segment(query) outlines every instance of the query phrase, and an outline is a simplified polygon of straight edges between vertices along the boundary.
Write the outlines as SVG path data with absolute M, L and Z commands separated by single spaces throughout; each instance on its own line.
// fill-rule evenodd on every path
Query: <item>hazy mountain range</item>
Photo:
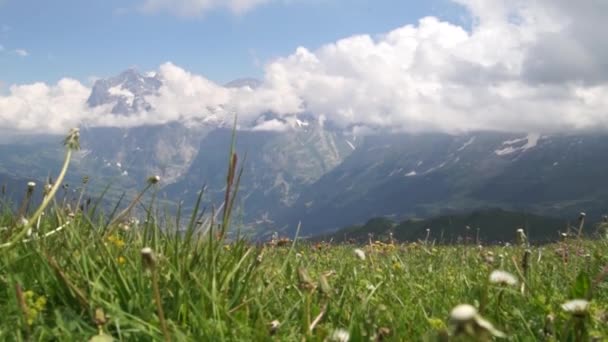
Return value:
M 608 161 L 608 134 L 572 134 L 544 135 L 533 133 L 472 132 L 460 135 L 437 133 L 389 133 L 357 134 L 336 128 L 308 114 L 285 119 L 265 112 L 256 122 L 256 128 L 239 126 L 236 148 L 244 171 L 239 200 L 238 221 L 258 234 L 269 234 L 277 230 L 292 234 L 301 220 L 303 235 L 321 234 L 342 227 L 366 222 L 370 217 L 387 217 L 397 221 L 490 207 L 518 210 L 558 217 L 574 217 L 582 210 L 598 217 L 605 212 L 608 201 Z M 144 125 L 128 128 L 82 126 L 82 149 L 75 158 L 67 181 L 76 183 L 87 174 L 99 188 L 111 181 L 115 194 L 139 188 L 148 175 L 159 174 L 163 180 L 160 195 L 170 201 L 183 200 L 185 210 L 192 205 L 197 193 L 205 184 L 207 188 L 206 203 L 220 205 L 225 181 L 233 118 L 210 114 L 199 122 L 173 122 L 163 125 Z M 31 179 L 41 179 L 56 172 L 63 156 L 60 136 L 17 136 L 0 143 L 0 181 L 14 187 Z M 116 116 L 128 116 L 152 108 L 146 98 L 157 93 L 162 86 L 162 79 L 154 74 L 142 75 L 134 70 L 129 70 L 115 77 L 97 81 L 88 100 L 89 107 L 108 106 Z M 227 87 L 258 87 L 259 82 L 251 78 L 228 83 Z M 281 121 L 282 129 L 259 130 L 260 123 Z

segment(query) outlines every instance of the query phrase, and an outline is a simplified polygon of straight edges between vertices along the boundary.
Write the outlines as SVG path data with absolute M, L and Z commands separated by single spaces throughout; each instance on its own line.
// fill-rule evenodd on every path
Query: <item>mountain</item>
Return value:
M 608 135 L 599 133 L 542 135 L 530 133 L 475 132 L 456 135 L 440 133 L 391 133 L 383 132 L 355 135 L 309 112 L 286 116 L 269 112 L 260 114 L 250 127 L 241 126 L 236 136 L 236 151 L 244 171 L 237 202 L 238 221 L 258 236 L 278 231 L 292 235 L 300 221 L 304 236 L 324 234 L 346 226 L 363 225 L 370 217 L 383 217 L 398 222 L 413 218 L 420 219 L 490 207 L 562 218 L 572 217 L 583 211 L 596 218 L 605 213 L 608 205 L 608 165 L 604 158 L 608 151 Z M 232 119 L 212 112 L 189 124 L 175 121 L 160 125 L 142 124 L 136 127 L 81 127 L 81 151 L 75 155 L 66 181 L 77 184 L 84 175 L 90 176 L 92 190 L 99 190 L 109 183 L 113 185 L 113 196 L 139 189 L 149 175 L 158 175 L 162 178 L 160 194 L 169 202 L 184 201 L 184 211 L 191 207 L 199 189 L 206 184 L 205 205 L 221 205 L 232 135 Z M 0 176 L 14 180 L 42 180 L 59 169 L 63 156 L 60 136 L 15 136 L 0 141 Z M 141 74 L 135 70 L 127 70 L 119 75 L 95 82 L 87 104 L 91 107 L 105 107 L 117 116 L 129 116 L 153 110 L 150 97 L 158 94 L 163 84 L 162 76 L 154 74 Z M 225 87 L 260 87 L 260 80 L 240 79 L 227 83 Z
M 156 74 L 142 75 L 134 69 L 130 69 L 117 76 L 106 79 L 97 80 L 94 84 L 91 94 L 86 103 L 92 108 L 104 105 L 111 105 L 113 114 L 126 115 L 143 111 L 148 111 L 153 107 L 146 101 L 145 97 L 156 94 L 162 85 L 162 81 Z
M 478 132 L 465 135 L 429 134 L 398 134 L 369 137 L 342 163 L 304 191 L 295 205 L 278 220 L 293 225 L 302 220 L 302 233 L 309 236 L 364 222 L 371 217 L 387 217 L 400 220 L 410 217 L 431 217 L 446 212 L 470 210 L 489 206 L 515 210 L 526 210 L 545 215 L 560 217 L 572 217 L 582 210 L 598 217 L 603 214 L 608 204 L 608 165 L 604 157 L 608 151 L 608 136 L 595 134 L 542 136 L 535 134 L 511 134 L 491 132 Z
M 301 192 L 343 161 L 352 151 L 342 134 L 325 130 L 322 125 L 312 123 L 299 128 L 281 132 L 267 131 L 239 131 L 236 136 L 236 150 L 240 159 L 240 164 L 244 169 L 239 191 L 240 214 L 246 223 L 255 223 L 263 234 L 265 227 L 273 226 L 273 221 L 278 213 L 292 206 L 298 199 Z M 232 140 L 232 131 L 227 129 L 216 129 L 208 134 L 202 141 L 197 156 L 183 178 L 174 184 L 167 186 L 164 190 L 169 198 L 194 198 L 198 190 L 205 184 L 207 188 L 206 198 L 208 203 L 221 203 L 225 188 L 228 149 Z
M 568 220 L 519 212 L 514 212 L 493 208 L 476 210 L 468 213 L 457 213 L 435 217 L 423 220 L 408 220 L 398 223 L 386 218 L 377 218 L 371 219 L 362 225 L 358 225 L 342 229 L 335 232 L 317 237 L 313 241 L 330 240 L 337 243 L 351 241 L 359 243 L 367 243 L 370 238 L 374 240 L 388 241 L 391 235 L 397 241 L 415 241 L 427 239 L 441 243 L 454 243 L 460 241 L 468 241 L 472 243 L 489 243 L 512 242 L 516 239 L 516 229 L 523 228 L 530 242 L 535 243 L 544 243 L 559 240 L 559 232 L 567 232 Z M 587 232 L 592 231 L 588 227 Z

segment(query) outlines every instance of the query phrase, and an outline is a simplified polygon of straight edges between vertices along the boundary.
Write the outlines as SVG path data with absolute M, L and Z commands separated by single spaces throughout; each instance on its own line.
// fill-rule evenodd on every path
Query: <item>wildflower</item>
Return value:
M 32 181 L 28 182 L 27 185 L 28 189 L 33 190 L 34 187 L 35 189 L 36 183 Z
M 149 177 L 147 181 L 148 181 L 149 184 L 154 184 L 152 185 L 159 183 L 160 181 L 160 176 L 156 175 Z
M 338 329 L 334 330 L 330 338 L 331 341 L 340 342 L 347 342 L 350 340 L 350 336 L 349 332 L 343 329 Z
M 474 319 L 477 314 L 477 309 L 471 305 L 467 304 L 461 304 L 452 309 L 450 315 L 450 319 L 455 322 L 468 322 Z
M 270 322 L 269 327 L 270 334 L 273 335 L 275 334 L 280 326 L 280 322 L 277 320 L 272 320 L 274 321 Z
M 109 242 L 118 248 L 123 248 L 125 244 L 124 240 L 122 240 L 119 236 L 115 235 L 110 235 L 107 239 L 108 243 Z
M 31 326 L 38 317 L 40 313 L 44 310 L 47 301 L 44 296 L 36 296 L 33 291 L 30 290 L 23 293 L 23 297 L 27 308 L 26 315 L 26 323 Z
M 589 301 L 582 299 L 575 299 L 565 303 L 561 306 L 563 310 L 575 316 L 583 316 L 587 314 L 590 305 Z
M 518 244 L 521 245 L 526 244 L 527 242 L 527 237 L 523 229 L 522 228 L 518 228 L 516 232 L 516 239 Z
M 453 309 L 450 314 L 450 321 L 455 335 L 462 335 L 462 334 L 478 338 L 491 336 L 498 337 L 505 337 L 504 333 L 496 329 L 491 323 L 480 316 L 476 308 L 468 304 L 460 304 Z
M 365 260 L 366 258 L 365 252 L 363 250 L 359 249 L 355 249 L 354 252 L 357 257 L 362 260 Z
M 504 285 L 515 286 L 518 282 L 516 277 L 510 273 L 500 270 L 494 270 L 490 275 L 489 279 L 491 283 L 495 284 Z
M 395 261 L 392 266 L 394 271 L 399 271 L 403 269 L 402 264 L 396 261 Z
M 124 265 L 126 262 L 126 258 L 123 256 L 119 256 L 117 259 L 117 263 L 120 265 Z
M 146 247 L 141 250 L 142 262 L 145 268 L 149 269 L 153 269 L 155 267 L 156 263 L 156 257 L 153 252 L 151 248 L 147 247 Z

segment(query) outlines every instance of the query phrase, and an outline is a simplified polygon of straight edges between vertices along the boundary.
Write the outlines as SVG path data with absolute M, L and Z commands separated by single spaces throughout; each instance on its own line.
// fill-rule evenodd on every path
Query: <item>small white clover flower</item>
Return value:
M 561 306 L 563 310 L 576 316 L 580 316 L 585 315 L 588 311 L 590 304 L 590 302 L 586 300 L 582 299 L 576 299 L 568 301 Z
M 357 257 L 362 260 L 365 260 L 366 258 L 365 252 L 363 250 L 359 249 L 355 249 L 354 252 Z
M 331 341 L 340 342 L 347 342 L 350 340 L 350 336 L 349 332 L 343 329 L 336 329 L 338 330 L 334 330 L 332 334 L 330 339 Z
M 495 284 L 504 285 L 515 286 L 518 282 L 517 278 L 513 275 L 510 273 L 500 270 L 494 270 L 490 275 L 489 279 L 491 283 Z

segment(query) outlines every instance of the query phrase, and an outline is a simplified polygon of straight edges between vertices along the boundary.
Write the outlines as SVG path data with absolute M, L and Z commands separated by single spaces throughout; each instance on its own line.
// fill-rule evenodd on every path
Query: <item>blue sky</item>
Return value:
M 185 17 L 166 11 L 147 12 L 140 10 L 145 0 L 99 0 L 95 1 L 69 0 L 42 1 L 38 0 L 0 0 L 0 80 L 5 84 L 21 84 L 39 81 L 53 83 L 64 77 L 75 78 L 86 84 L 91 78 L 112 76 L 133 65 L 141 70 L 154 70 L 162 63 L 170 61 L 192 72 L 204 75 L 215 82 L 223 83 L 236 78 L 249 76 L 261 77 L 264 65 L 275 58 L 291 54 L 299 45 L 313 50 L 325 44 L 356 34 L 380 34 L 410 23 L 414 24 L 422 17 L 430 15 L 463 25 L 464 10 L 448 0 L 302 0 L 277 1 L 262 4 L 243 13 L 235 13 L 226 8 L 215 8 L 195 16 Z

